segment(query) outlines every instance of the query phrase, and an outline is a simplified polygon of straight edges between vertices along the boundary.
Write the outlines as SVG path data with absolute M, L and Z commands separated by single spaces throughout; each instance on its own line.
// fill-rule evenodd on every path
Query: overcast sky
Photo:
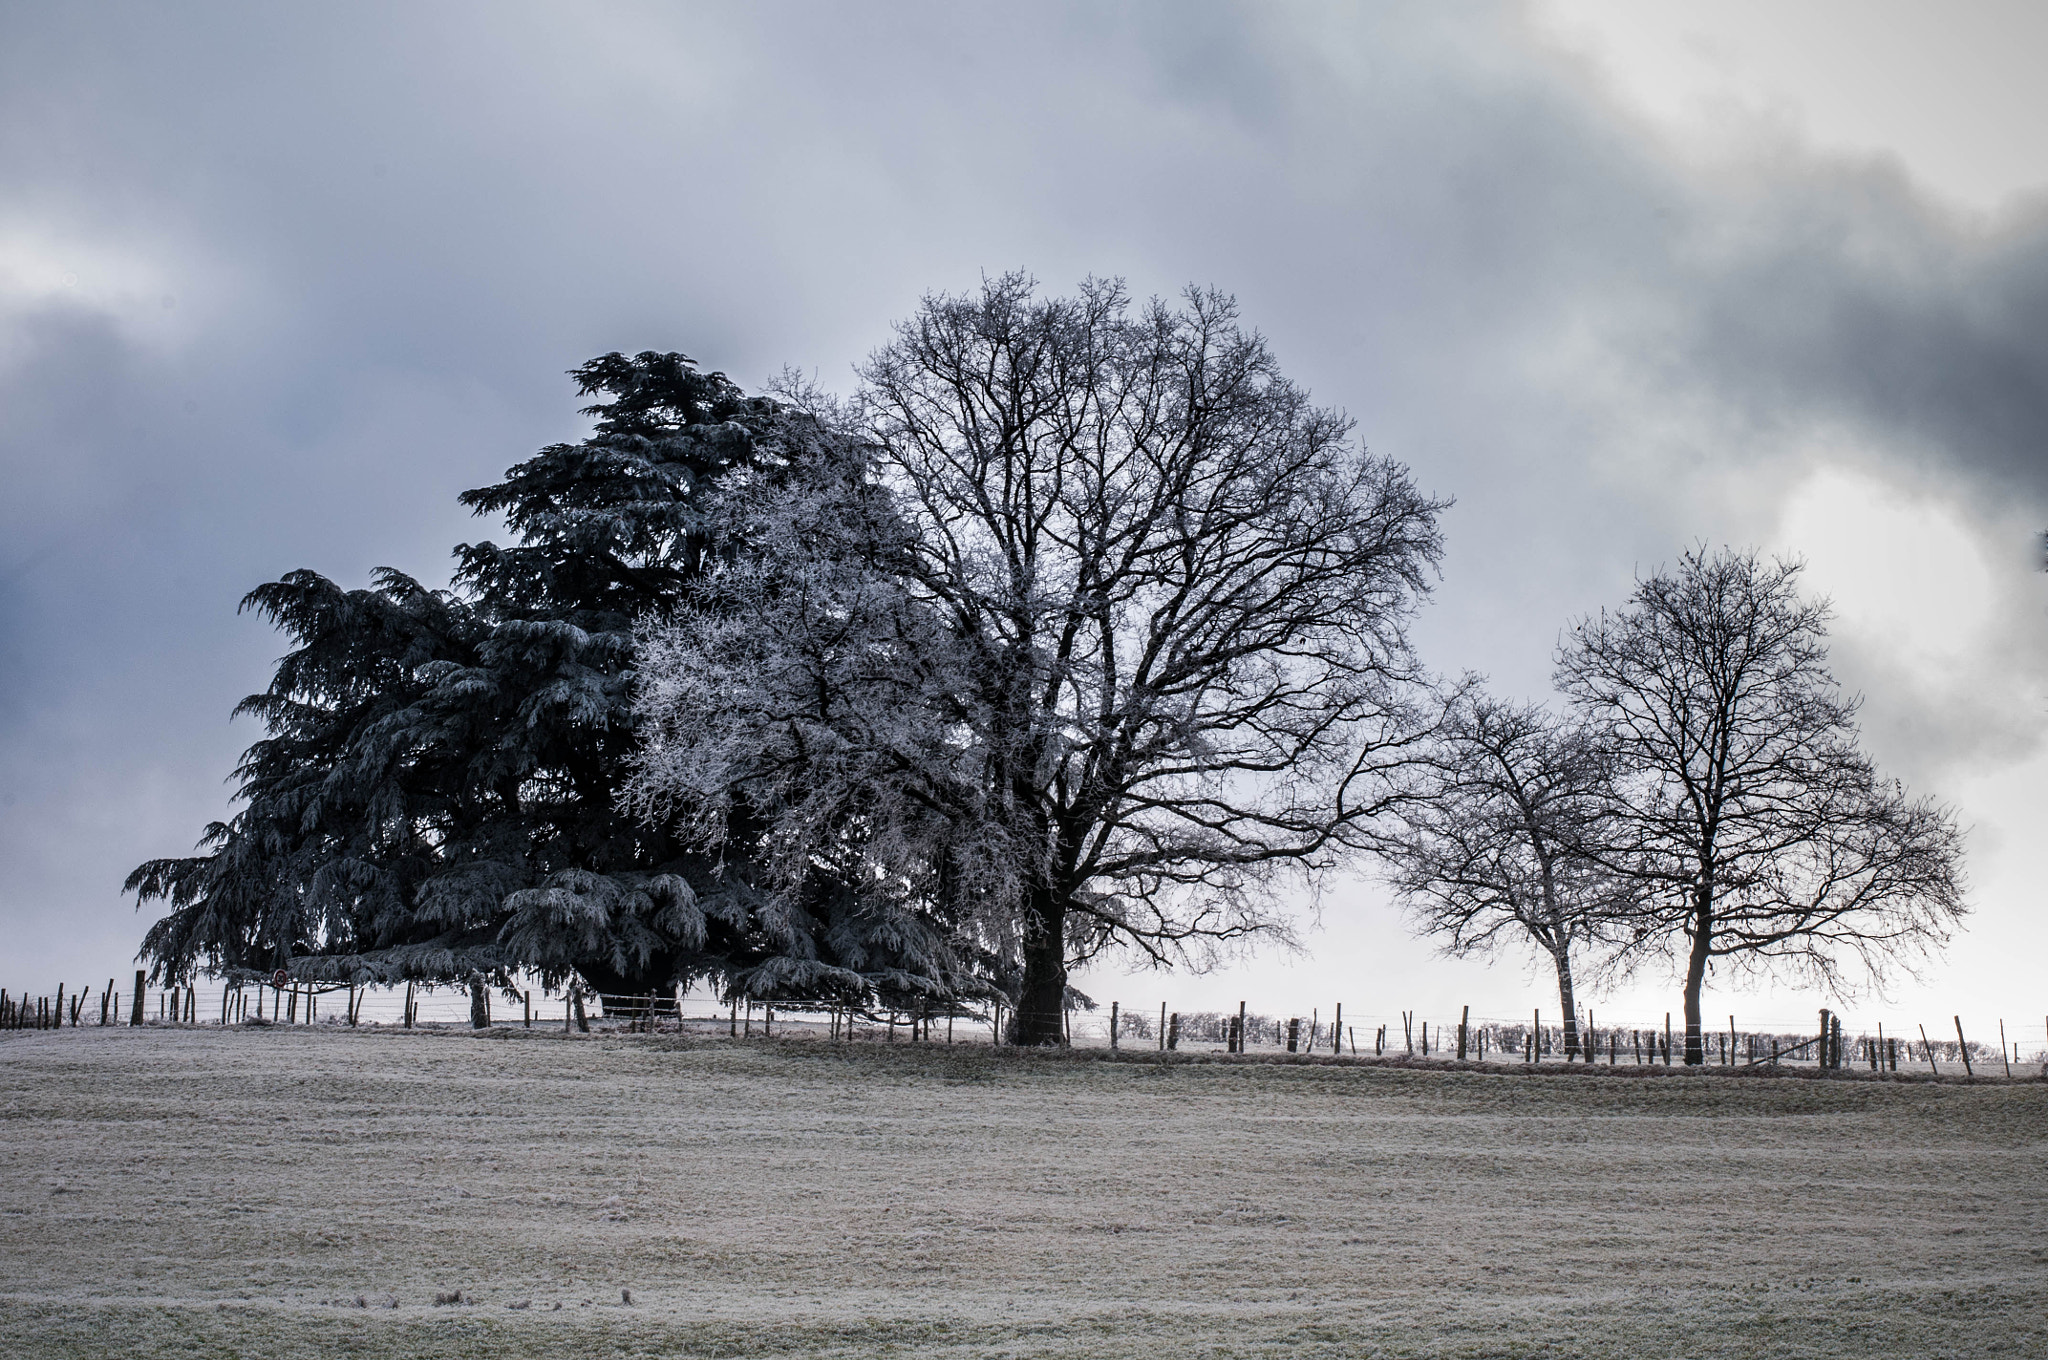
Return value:
M 1122 275 L 1142 294 L 1210 283 L 1234 294 L 1287 369 L 1432 491 L 1455 498 L 1444 579 L 1417 633 L 1433 667 L 1486 671 L 1503 692 L 1542 696 L 1558 629 L 1696 541 L 1798 552 L 1837 606 L 1836 671 L 1866 698 L 1866 742 L 1887 770 L 1956 805 L 1971 831 L 1974 925 L 1922 979 L 1853 1014 L 2041 1022 L 2048 799 L 2048 587 L 2037 543 L 2048 509 L 2048 90 L 2032 66 L 2048 45 L 2048 8 L 2027 4 L 1222 6 L 1179 0 L 1157 5 L 5 6 L 0 29 L 0 986 L 93 982 L 128 967 L 144 925 L 119 883 L 141 859 L 184 852 L 229 806 L 226 775 L 257 729 L 227 713 L 267 679 L 280 637 L 234 607 L 250 586 L 302 566 L 357 586 L 380 564 L 444 581 L 451 544 L 499 532 L 462 514 L 454 496 L 581 426 L 564 370 L 604 350 L 682 349 L 753 388 L 790 363 L 834 388 L 921 296 L 1022 267 L 1058 290 L 1089 274 Z M 1083 985 L 1135 1005 L 1449 1011 L 1522 1015 L 1549 987 L 1522 963 L 1437 960 L 1369 885 L 1330 884 L 1306 958 L 1261 957 L 1202 979 L 1094 973 Z M 1800 1019 L 1815 997 L 1721 988 L 1707 1009 Z M 1594 1006 L 1646 1019 L 1676 1005 L 1676 988 L 1650 977 Z

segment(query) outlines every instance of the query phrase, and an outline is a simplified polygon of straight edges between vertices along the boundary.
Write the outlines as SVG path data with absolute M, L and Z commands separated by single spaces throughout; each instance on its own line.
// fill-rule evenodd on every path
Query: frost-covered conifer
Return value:
M 459 980 L 533 966 L 554 980 L 576 973 L 602 991 L 641 991 L 727 970 L 730 953 L 755 935 L 742 883 L 716 880 L 670 835 L 618 810 L 616 798 L 634 742 L 630 711 L 635 619 L 667 608 L 718 553 L 734 551 L 706 527 L 705 489 L 730 468 L 748 465 L 783 414 L 677 353 L 600 357 L 573 373 L 597 426 L 586 441 L 549 447 L 462 500 L 479 514 L 502 513 L 514 539 L 460 546 L 453 590 L 433 591 L 397 571 L 379 571 L 371 589 L 348 591 L 308 570 L 258 588 L 244 600 L 294 639 L 269 688 L 240 705 L 269 729 L 239 765 L 241 811 L 207 830 L 199 856 L 148 862 L 126 886 L 173 909 L 148 932 L 143 949 L 161 975 L 186 976 L 199 966 L 267 969 L 290 960 L 301 975 Z

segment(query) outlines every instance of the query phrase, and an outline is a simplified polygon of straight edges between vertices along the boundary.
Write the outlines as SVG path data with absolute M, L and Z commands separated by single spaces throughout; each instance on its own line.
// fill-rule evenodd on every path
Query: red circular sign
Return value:
M 284 969 L 280 968 L 274 972 L 272 980 L 274 986 L 282 988 L 289 980 L 289 973 Z

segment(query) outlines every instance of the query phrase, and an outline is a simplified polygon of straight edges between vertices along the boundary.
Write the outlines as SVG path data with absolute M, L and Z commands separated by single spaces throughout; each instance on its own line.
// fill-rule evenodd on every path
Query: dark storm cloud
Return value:
M 1964 236 L 1949 220 L 1917 201 L 1882 167 L 1822 176 L 1820 183 L 1782 184 L 1753 229 L 1762 241 L 1701 278 L 1681 355 L 1701 366 L 1696 381 L 1766 418 L 1792 413 L 1850 421 L 1893 450 L 1930 470 L 1965 475 L 1992 498 L 2024 497 L 2036 507 L 2048 505 L 2048 275 L 2048 212 L 2027 211 L 1998 231 Z
M 1724 181 L 1678 168 L 1643 131 L 1589 97 L 1583 71 L 1534 50 L 1512 11 L 1429 5 L 1269 9 L 1179 3 L 1115 8 L 980 6 L 10 8 L 0 31 L 0 457 L 8 482 L 0 563 L 0 756 L 18 801 L 0 808 L 0 919 L 19 953 L 90 966 L 129 952 L 140 930 L 115 888 L 138 859 L 181 851 L 226 802 L 219 780 L 254 731 L 226 726 L 228 707 L 264 679 L 278 640 L 233 606 L 253 583 L 307 565 L 355 585 L 382 562 L 444 580 L 447 545 L 491 531 L 462 517 L 452 497 L 578 425 L 562 370 L 604 349 L 683 348 L 752 386 L 789 361 L 835 385 L 923 290 L 971 287 L 981 272 L 1024 266 L 1061 289 L 1088 272 L 1126 274 L 1140 292 L 1211 283 L 1235 292 L 1289 368 L 1435 491 L 1457 495 L 1446 584 L 1424 634 L 1439 665 L 1488 667 L 1512 687 L 1539 687 L 1562 619 L 1620 596 L 1633 570 L 1725 526 L 1701 520 L 1686 462 L 1755 460 L 1762 475 L 1789 476 L 1750 435 L 1824 417 L 1868 431 L 1870 459 L 1930 462 L 2002 495 L 2048 499 L 2030 434 L 2040 428 L 2044 242 L 2038 220 L 1983 239 L 1948 223 L 1887 171 L 1798 158 Z M 1660 436 L 1680 409 L 1696 448 Z

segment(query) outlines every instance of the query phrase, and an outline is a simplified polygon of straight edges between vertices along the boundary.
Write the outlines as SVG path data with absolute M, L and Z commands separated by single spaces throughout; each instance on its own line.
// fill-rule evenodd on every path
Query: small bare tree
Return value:
M 1604 776 L 1597 751 L 1580 730 L 1537 705 L 1508 704 L 1473 690 L 1452 703 L 1430 760 L 1408 784 L 1400 831 L 1379 848 L 1390 879 L 1421 931 L 1440 938 L 1448 954 L 1491 953 L 1506 942 L 1529 942 L 1555 969 L 1567 1057 L 1580 1054 L 1573 953 L 1611 937 L 1630 915 L 1630 880 L 1609 870 L 1590 849 L 1602 841 Z
M 1868 979 L 1880 982 L 1890 967 L 1941 944 L 1964 912 L 1960 835 L 1948 810 L 1879 777 L 1857 745 L 1856 700 L 1843 696 L 1826 667 L 1826 606 L 1798 598 L 1796 563 L 1700 549 L 1687 554 L 1675 569 L 1640 580 L 1628 608 L 1580 621 L 1561 644 L 1556 676 L 1611 765 L 1603 862 L 1634 880 L 1644 904 L 1635 928 L 1635 948 L 1654 952 L 1681 946 L 1687 1064 L 1702 1063 L 1701 994 L 1711 965 L 1790 970 L 1841 994 L 1853 984 L 1842 965 L 1854 959 Z

